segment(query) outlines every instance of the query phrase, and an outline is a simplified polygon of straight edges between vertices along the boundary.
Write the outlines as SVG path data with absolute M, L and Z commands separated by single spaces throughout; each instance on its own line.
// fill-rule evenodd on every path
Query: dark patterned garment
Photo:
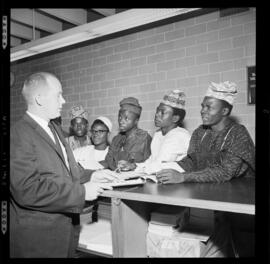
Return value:
M 210 128 L 207 128 L 202 125 L 197 128 L 193 133 L 190 142 L 187 156 L 177 163 L 186 171 L 183 173 L 185 182 L 224 182 L 236 177 L 245 176 L 255 176 L 255 146 L 246 128 L 242 125 L 238 124 L 231 120 L 229 122 L 222 131 L 214 131 Z
M 141 129 L 137 128 L 127 137 L 126 135 L 120 133 L 114 137 L 111 144 L 107 155 L 105 159 L 108 165 L 111 170 L 116 170 L 117 166 L 119 160 L 124 160 L 132 162 L 143 162 L 150 156 L 151 152 L 150 147 L 152 138 L 147 132 Z

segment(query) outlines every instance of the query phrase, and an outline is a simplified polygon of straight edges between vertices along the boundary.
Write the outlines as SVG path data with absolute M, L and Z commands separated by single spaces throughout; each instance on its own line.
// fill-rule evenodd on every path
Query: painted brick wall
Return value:
M 25 104 L 21 95 L 22 84 L 26 76 L 37 71 L 47 71 L 56 74 L 59 78 L 63 86 L 63 94 L 66 101 L 62 115 L 64 128 L 68 129 L 69 121 L 68 110 L 74 105 L 82 104 L 88 111 L 90 124 L 98 115 L 106 115 L 113 121 L 114 127 L 113 136 L 117 131 L 117 116 L 119 108 L 119 101 L 124 97 L 133 96 L 138 98 L 143 108 L 139 126 L 152 134 L 155 130 L 153 121 L 155 110 L 164 94 L 173 89 L 178 88 L 184 91 L 187 97 L 186 104 L 187 113 L 185 123 L 186 128 L 191 132 L 201 123 L 200 114 L 200 104 L 208 85 L 209 81 L 219 82 L 229 80 L 237 83 L 239 93 L 232 114 L 238 121 L 246 126 L 254 140 L 255 136 L 255 105 L 247 105 L 247 85 L 246 66 L 255 65 L 256 33 L 256 10 L 253 8 L 246 12 L 220 18 L 218 11 L 186 20 L 173 23 L 94 44 L 21 63 L 10 66 L 17 76 L 15 86 L 11 88 L 11 125 L 22 116 L 26 108 Z

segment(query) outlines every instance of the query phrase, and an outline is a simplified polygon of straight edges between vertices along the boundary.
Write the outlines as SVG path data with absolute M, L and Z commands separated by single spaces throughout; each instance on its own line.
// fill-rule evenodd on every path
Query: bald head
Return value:
M 25 80 L 23 88 L 22 93 L 26 101 L 29 112 L 33 113 L 46 120 L 49 120 L 60 116 L 60 111 L 61 113 L 62 105 L 66 102 L 62 96 L 62 86 L 60 82 L 56 77 L 56 76 L 50 73 L 44 72 L 39 72 L 31 75 Z
M 22 91 L 22 94 L 28 105 L 33 105 L 35 102 L 35 96 L 38 94 L 43 94 L 47 92 L 50 87 L 49 83 L 51 79 L 52 80 L 58 80 L 55 75 L 45 72 L 39 72 L 31 75 L 25 80 Z

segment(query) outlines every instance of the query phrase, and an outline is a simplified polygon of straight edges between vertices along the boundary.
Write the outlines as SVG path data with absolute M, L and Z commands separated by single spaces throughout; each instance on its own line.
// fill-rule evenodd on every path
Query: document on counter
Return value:
M 106 183 L 102 183 L 109 186 L 110 186 L 114 188 L 115 187 L 129 186 L 134 185 L 141 185 L 145 183 L 147 179 L 157 183 L 157 179 L 155 175 L 150 175 L 143 173 L 138 173 L 133 171 L 129 171 L 127 172 L 123 172 L 117 173 L 120 180 L 117 180 L 112 182 Z
M 122 172 L 118 173 L 120 175 L 121 179 L 124 179 L 130 181 L 133 179 L 141 179 L 146 180 L 148 179 L 152 181 L 157 183 L 157 180 L 156 175 L 152 174 L 150 174 L 150 175 L 143 172 L 129 171 L 120 171 Z

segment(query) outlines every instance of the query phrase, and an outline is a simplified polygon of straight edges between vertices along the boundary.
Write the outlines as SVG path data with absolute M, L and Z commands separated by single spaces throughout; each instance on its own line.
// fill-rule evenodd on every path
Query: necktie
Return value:
M 56 132 L 52 124 L 50 123 L 49 122 L 48 126 L 50 129 L 54 137 L 56 145 L 56 147 L 58 151 L 64 160 L 65 160 L 64 157 L 60 143 L 58 138 L 56 134 Z

